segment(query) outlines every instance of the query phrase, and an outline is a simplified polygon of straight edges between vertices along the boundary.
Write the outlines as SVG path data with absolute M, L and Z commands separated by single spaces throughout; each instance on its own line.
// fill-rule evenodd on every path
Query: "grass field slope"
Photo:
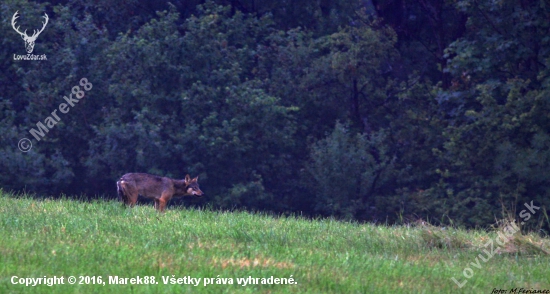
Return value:
M 343 222 L 328 219 L 310 220 L 292 217 L 275 217 L 244 212 L 221 212 L 171 207 L 162 215 L 151 206 L 139 205 L 131 210 L 114 201 L 39 200 L 26 196 L 16 196 L 0 191 L 0 293 L 320 293 L 491 293 L 497 290 L 533 291 L 550 289 L 550 240 L 513 231 L 510 223 L 503 222 L 501 226 L 489 231 L 442 228 L 419 222 L 414 225 L 392 226 Z

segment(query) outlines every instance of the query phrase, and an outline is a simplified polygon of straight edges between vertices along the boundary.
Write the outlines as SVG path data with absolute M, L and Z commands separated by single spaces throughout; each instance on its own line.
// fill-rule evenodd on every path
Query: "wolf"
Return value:
M 164 212 L 166 205 L 173 196 L 193 196 L 202 197 L 203 193 L 200 189 L 198 183 L 198 176 L 192 179 L 187 173 L 185 179 L 180 180 L 143 173 L 127 173 L 121 177 L 117 184 L 117 191 L 119 200 L 130 206 L 134 206 L 137 201 L 139 195 L 148 198 L 154 199 L 154 207 L 161 212 Z

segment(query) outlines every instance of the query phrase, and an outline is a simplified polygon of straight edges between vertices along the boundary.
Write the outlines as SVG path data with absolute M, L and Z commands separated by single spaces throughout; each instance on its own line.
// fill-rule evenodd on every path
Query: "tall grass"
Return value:
M 496 232 L 470 231 L 459 229 L 434 227 L 426 224 L 406 226 L 390 226 L 342 222 L 329 219 L 308 220 L 292 217 L 278 217 L 242 212 L 218 212 L 203 210 L 171 208 L 164 214 L 157 213 L 152 206 L 139 206 L 129 209 L 114 201 L 38 200 L 25 196 L 16 196 L 0 191 L 0 293 L 36 292 L 41 293 L 103 293 L 110 292 L 133 293 L 236 293 L 490 293 L 494 289 L 550 289 L 550 258 L 541 250 L 521 250 L 521 244 L 511 240 L 511 245 L 485 262 L 481 261 L 479 268 L 473 265 L 487 242 L 496 238 Z M 11 283 L 13 275 L 19 278 L 64 277 L 64 285 L 38 285 L 34 287 Z M 109 284 L 109 276 L 121 278 L 154 277 L 158 284 L 140 285 Z M 522 241 L 539 248 L 549 248 L 550 240 L 529 235 L 520 237 Z M 187 277 L 201 278 L 199 285 L 164 283 L 163 277 L 188 282 Z M 261 283 L 261 278 L 272 278 L 292 278 L 295 283 L 289 284 Z M 78 284 L 80 276 L 101 277 L 104 284 Z M 238 285 L 237 278 L 258 278 L 259 284 Z M 473 275 L 467 279 L 463 274 L 464 268 L 471 268 Z M 77 276 L 77 284 L 67 284 L 68 276 Z M 467 281 L 461 289 L 452 281 L 453 277 L 460 282 Z M 233 284 L 221 284 L 221 277 L 228 283 L 232 279 Z M 205 277 L 209 280 L 212 284 L 204 286 Z

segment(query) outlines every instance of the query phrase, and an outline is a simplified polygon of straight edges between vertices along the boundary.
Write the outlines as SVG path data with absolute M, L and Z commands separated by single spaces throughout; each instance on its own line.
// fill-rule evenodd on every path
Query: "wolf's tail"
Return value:
M 126 183 L 122 180 L 119 180 L 117 183 L 117 192 L 119 201 L 126 203 L 128 202 L 128 199 L 127 194 L 125 190 L 124 183 Z

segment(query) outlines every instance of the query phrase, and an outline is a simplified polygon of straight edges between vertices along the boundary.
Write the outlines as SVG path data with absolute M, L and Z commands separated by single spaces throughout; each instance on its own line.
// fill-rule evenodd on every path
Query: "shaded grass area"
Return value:
M 129 209 L 114 201 L 36 200 L 29 197 L 17 197 L 0 191 L 0 293 L 36 292 L 41 293 L 104 293 L 108 292 L 155 293 L 183 292 L 228 293 L 489 293 L 495 288 L 550 289 L 550 259 L 546 253 L 550 240 L 533 235 L 517 235 L 490 258 L 480 261 L 479 255 L 487 256 L 483 251 L 487 242 L 497 237 L 496 232 L 473 231 L 436 227 L 426 224 L 403 226 L 390 226 L 341 222 L 329 219 L 307 220 L 291 217 L 275 217 L 244 212 L 216 212 L 204 210 L 169 209 L 165 214 L 159 214 L 150 206 L 139 206 Z M 11 283 L 13 278 L 65 277 L 65 285 L 48 285 L 27 286 Z M 154 277 L 157 284 L 109 284 L 109 276 L 121 278 Z M 78 276 L 101 277 L 103 284 L 78 284 Z M 286 284 L 261 284 L 261 278 L 285 278 Z M 77 284 L 71 285 L 66 281 L 69 276 L 77 276 Z M 201 279 L 198 286 L 190 284 L 189 277 Z M 464 268 L 471 268 L 471 278 L 463 277 Z M 187 284 L 171 284 L 170 278 L 179 279 Z M 248 278 L 248 284 L 244 286 L 236 278 Z M 452 277 L 465 285 L 459 289 Z M 206 277 L 211 284 L 203 285 Z

